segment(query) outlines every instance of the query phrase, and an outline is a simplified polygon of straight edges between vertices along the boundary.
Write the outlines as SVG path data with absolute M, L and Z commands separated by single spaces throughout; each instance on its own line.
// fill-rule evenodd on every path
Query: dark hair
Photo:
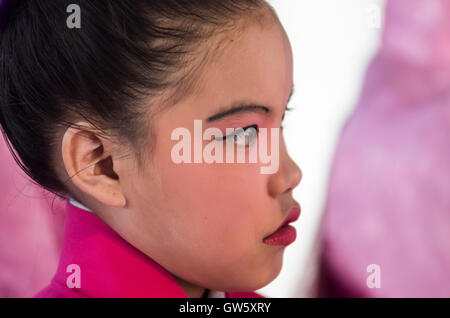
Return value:
M 146 142 L 149 131 L 148 122 L 151 115 L 160 107 L 174 104 L 194 89 L 199 71 L 211 59 L 215 51 L 209 41 L 202 41 L 230 31 L 238 31 L 248 22 L 262 22 L 267 13 L 275 15 L 273 8 L 263 0 L 139 0 L 126 1 L 106 0 L 79 0 L 75 2 L 81 9 L 81 29 L 69 29 L 66 22 L 69 15 L 66 10 L 72 0 L 18 0 L 0 36 L 0 122 L 5 140 L 15 160 L 28 176 L 44 188 L 63 198 L 69 193 L 63 181 L 59 180 L 55 167 L 61 159 L 58 153 L 60 138 L 65 130 L 79 120 L 87 121 L 100 133 L 118 142 L 125 141 L 131 144 L 131 148 L 141 164 L 142 150 L 149 146 Z

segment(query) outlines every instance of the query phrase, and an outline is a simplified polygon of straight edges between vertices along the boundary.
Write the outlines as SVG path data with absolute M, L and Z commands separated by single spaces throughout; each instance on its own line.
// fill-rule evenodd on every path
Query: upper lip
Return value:
M 281 224 L 272 234 L 274 233 L 284 226 L 297 220 L 299 217 L 301 213 L 301 209 L 299 204 L 295 204 L 289 211 L 288 215 L 286 216 L 284 220 Z
M 300 210 L 300 206 L 297 204 L 293 207 L 292 207 L 289 213 L 282 223 L 277 229 L 278 230 L 289 223 L 296 221 L 299 217 L 301 212 Z

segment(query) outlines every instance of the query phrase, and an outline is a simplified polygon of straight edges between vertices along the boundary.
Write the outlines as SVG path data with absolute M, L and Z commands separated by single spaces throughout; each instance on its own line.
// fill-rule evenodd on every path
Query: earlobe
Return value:
M 110 142 L 94 133 L 88 124 L 82 123 L 77 123 L 81 128 L 70 127 L 66 131 L 62 139 L 62 156 L 65 169 L 73 184 L 77 187 L 84 193 L 92 197 L 106 205 L 117 207 L 124 207 L 126 204 L 126 200 L 122 192 L 119 175 L 114 169 L 112 157 L 113 154 L 108 152 L 111 148 Z

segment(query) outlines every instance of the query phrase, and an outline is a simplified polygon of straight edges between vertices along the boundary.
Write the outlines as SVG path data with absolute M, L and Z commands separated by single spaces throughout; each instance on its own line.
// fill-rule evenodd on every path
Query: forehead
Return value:
M 204 69 L 200 78 L 200 88 L 195 95 L 199 99 L 214 100 L 223 104 L 227 104 L 236 100 L 252 98 L 254 102 L 269 103 L 280 99 L 280 95 L 289 95 L 292 86 L 293 64 L 291 47 L 287 36 L 282 26 L 278 23 L 273 22 L 264 26 L 253 24 L 249 26 L 241 33 L 234 36 L 230 36 L 223 40 L 220 48 L 221 52 Z
M 283 108 L 290 95 L 293 83 L 293 66 L 291 46 L 283 27 L 277 20 L 262 24 L 256 23 L 250 24 L 238 33 L 232 33 L 225 35 L 215 43 L 217 48 L 202 68 L 199 76 L 195 80 L 195 90 L 171 107 L 167 107 L 160 113 L 173 125 L 180 125 L 189 118 L 205 119 L 213 111 L 221 107 L 240 101 L 244 101 Z
M 293 64 L 291 47 L 283 27 L 278 23 L 261 27 L 257 24 L 248 27 L 240 34 L 228 38 L 220 47 L 221 52 L 217 54 L 206 64 L 198 78 L 197 88 L 194 92 L 170 107 L 166 107 L 156 115 L 157 120 L 152 120 L 151 131 L 156 131 L 155 135 L 163 135 L 155 139 L 156 143 L 166 147 L 166 143 L 157 141 L 170 139 L 171 133 L 174 128 L 182 127 L 193 128 L 193 120 L 205 120 L 225 106 L 244 101 L 276 108 L 282 112 L 285 108 L 293 86 Z

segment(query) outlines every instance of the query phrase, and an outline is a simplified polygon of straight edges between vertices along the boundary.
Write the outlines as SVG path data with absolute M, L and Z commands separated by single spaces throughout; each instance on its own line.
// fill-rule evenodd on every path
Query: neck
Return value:
M 190 298 L 207 298 L 207 297 L 209 293 L 209 289 L 204 288 L 196 285 L 194 285 L 181 279 L 177 277 L 174 277 L 179 284 L 185 292 Z

